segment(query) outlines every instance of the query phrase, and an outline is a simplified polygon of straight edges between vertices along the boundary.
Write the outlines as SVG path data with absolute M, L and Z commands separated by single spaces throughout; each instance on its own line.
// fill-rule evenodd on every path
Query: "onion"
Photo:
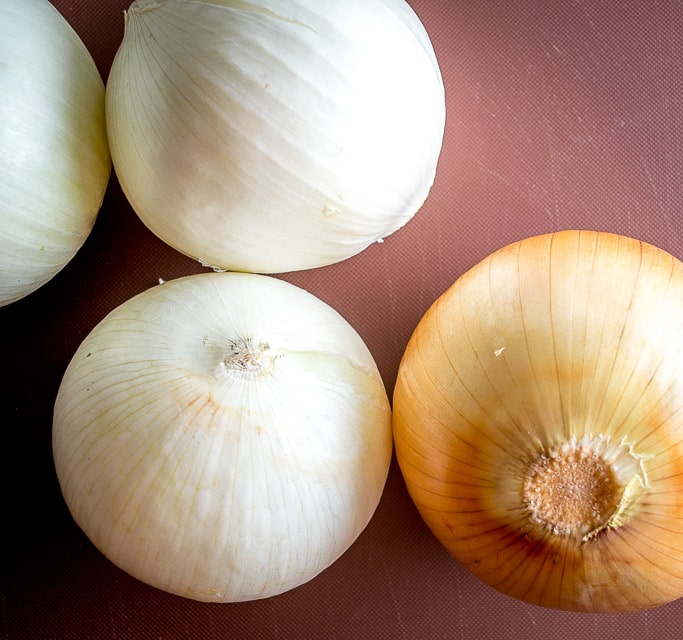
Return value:
M 394 397 L 394 436 L 398 461 L 412 499 L 432 532 L 454 556 L 484 582 L 510 596 L 545 607 L 592 612 L 635 610 L 662 604 L 683 596 L 683 264 L 665 251 L 628 237 L 598 232 L 568 231 L 525 239 L 497 251 L 462 276 L 431 306 L 414 331 L 400 365 Z
M 3 0 L 0 4 L 0 179 L 0 306 L 9 304 L 28 295 L 46 283 L 68 263 L 82 245 L 89 234 L 103 200 L 111 169 L 104 114 L 104 84 L 91 56 L 78 36 L 61 15 L 47 0 Z
M 393 452 L 389 402 L 376 364 L 360 336 L 336 311 L 311 294 L 287 282 L 263 275 L 232 273 L 204 273 L 167 282 L 131 298 L 105 317 L 83 341 L 65 372 L 54 407 L 53 452 L 59 484 L 72 515 L 93 543 L 116 565 L 148 584 L 191 599 L 218 602 L 249 600 L 276 595 L 312 579 L 345 552 L 369 522 L 382 494 Z
M 349 258 L 403 226 L 424 203 L 434 179 L 444 131 L 445 105 L 443 82 L 433 48 L 421 22 L 404 0 L 257 0 L 250 2 L 223 0 L 137 0 L 126 13 L 125 34 L 111 70 L 106 90 L 108 131 L 115 170 L 129 202 L 148 228 L 172 247 L 216 269 L 272 273 L 319 267 Z

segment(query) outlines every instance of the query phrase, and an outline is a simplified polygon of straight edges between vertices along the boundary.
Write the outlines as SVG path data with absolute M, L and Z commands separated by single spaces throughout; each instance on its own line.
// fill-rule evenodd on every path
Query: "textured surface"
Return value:
M 402 351 L 417 321 L 434 299 L 464 271 L 491 252 L 522 237 L 564 228 L 589 228 L 618 232 L 651 242 L 683 259 L 683 128 L 680 115 L 683 110 L 683 7 L 677 0 L 603 3 L 590 0 L 411 0 L 432 38 L 444 77 L 448 108 L 446 136 L 436 182 L 426 205 L 405 228 L 360 255 L 332 267 L 283 276 L 333 305 L 363 336 L 374 355 L 391 394 Z M 673 640 L 680 637 L 683 601 L 637 614 L 596 616 L 553 612 L 513 601 L 482 585 L 446 554 L 416 514 L 394 463 L 380 508 L 361 538 L 336 564 L 308 584 L 277 598 L 236 605 L 205 605 L 170 596 L 139 583 L 111 565 L 91 545 L 69 517 L 56 482 L 50 448 L 51 410 L 62 373 L 78 344 L 105 313 L 135 293 L 164 280 L 203 270 L 161 243 L 144 228 L 126 202 L 114 176 L 93 233 L 75 260 L 47 286 L 23 301 L 0 310 L 0 351 L 9 380 L 0 393 L 4 500 L 0 637 L 9 640 L 58 640 L 266 638 L 515 640 L 575 637 Z M 123 31 L 124 0 L 57 0 L 53 1 L 88 45 L 105 79 Z

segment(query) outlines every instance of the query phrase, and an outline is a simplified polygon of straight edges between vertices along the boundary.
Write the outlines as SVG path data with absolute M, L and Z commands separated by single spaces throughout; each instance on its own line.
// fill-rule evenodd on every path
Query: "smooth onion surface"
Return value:
M 506 594 L 541 606 L 593 612 L 635 610 L 662 604 L 683 596 L 683 264 L 665 251 L 633 239 L 605 233 L 568 231 L 526 239 L 497 251 L 458 279 L 428 310 L 411 337 L 400 366 L 394 399 L 394 432 L 397 457 L 409 491 L 427 525 L 450 552 L 483 581 Z
M 275 273 L 323 266 L 349 258 L 403 226 L 424 203 L 434 180 L 444 132 L 445 114 L 444 86 L 433 48 L 422 23 L 404 0 L 137 0 L 126 13 L 125 34 L 107 83 L 107 123 L 115 171 L 130 203 L 145 224 L 165 242 L 206 265 L 227 270 Z
M 103 200 L 111 169 L 104 113 L 105 94 L 103 81 L 88 50 L 60 13 L 46 0 L 1 0 L 0 10 L 0 306 L 19 300 L 45 284 L 69 262 L 89 235 Z
M 68 367 L 59 390 L 54 412 L 53 449 L 58 479 L 71 514 L 94 544 L 114 563 L 137 578 L 166 591 L 202 601 L 240 601 L 273 596 L 310 580 L 345 552 L 369 522 L 380 500 L 392 455 L 390 408 L 384 385 L 371 354 L 358 334 L 336 311 L 306 291 L 270 276 L 232 273 L 207 273 L 167 282 L 138 295 L 111 312 L 82 343 Z

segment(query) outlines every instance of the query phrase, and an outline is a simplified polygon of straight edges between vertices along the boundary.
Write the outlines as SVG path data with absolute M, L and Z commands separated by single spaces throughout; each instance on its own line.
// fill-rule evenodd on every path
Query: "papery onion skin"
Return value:
M 170 281 L 137 295 L 108 314 L 83 341 L 65 372 L 54 408 L 53 451 L 58 480 L 72 516 L 91 540 L 113 563 L 148 584 L 183 597 L 209 602 L 234 602 L 275 596 L 312 579 L 345 552 L 369 522 L 380 500 L 393 452 L 389 401 L 376 364 L 360 336 L 336 311 L 303 289 L 269 276 L 232 273 L 205 273 Z
M 104 84 L 90 53 L 65 19 L 47 0 L 3 0 L 0 6 L 0 145 L 0 306 L 10 304 L 32 293 L 52 278 L 70 261 L 89 235 L 103 200 L 111 170 L 104 111 Z
M 647 243 L 609 233 L 572 230 L 528 238 L 497 251 L 460 277 L 428 310 L 415 329 L 401 362 L 394 394 L 393 428 L 397 458 L 411 497 L 431 531 L 458 560 L 484 582 L 510 596 L 544 607 L 587 612 L 612 612 L 643 609 L 666 603 L 683 596 L 683 264 L 672 255 Z M 562 448 L 590 457 L 595 450 L 619 476 L 623 502 L 599 524 L 580 529 L 541 517 L 526 503 L 525 483 L 539 470 L 554 465 Z M 570 493 L 581 482 L 573 475 L 558 486 Z M 571 510 L 583 500 L 580 492 L 565 503 Z
M 219 270 L 278 273 L 324 266 L 351 257 L 405 225 L 423 204 L 434 182 L 445 126 L 445 94 L 439 66 L 423 24 L 404 0 L 259 0 L 254 2 L 183 0 L 138 0 L 126 12 L 125 35 L 113 63 L 107 86 L 107 122 L 116 175 L 131 205 L 151 231 L 179 251 Z

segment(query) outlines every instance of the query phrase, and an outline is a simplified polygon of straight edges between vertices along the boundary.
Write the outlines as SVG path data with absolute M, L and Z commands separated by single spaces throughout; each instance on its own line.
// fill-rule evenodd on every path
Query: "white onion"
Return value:
M 176 249 L 214 268 L 271 273 L 318 267 L 346 259 L 402 227 L 424 203 L 434 180 L 444 131 L 445 111 L 444 86 L 434 51 L 422 23 L 404 0 L 258 0 L 251 2 L 224 0 L 138 0 L 127 10 L 124 38 L 114 61 L 107 87 L 107 120 L 115 171 L 133 208 L 150 230 Z
M 104 85 L 92 57 L 81 40 L 62 16 L 47 0 L 2 0 L 0 10 L 0 307 L 26 296 L 47 282 L 69 262 L 88 236 L 102 203 L 111 169 L 104 114 Z
M 71 514 L 95 545 L 114 563 L 137 578 L 166 591 L 202 601 L 239 601 L 273 596 L 308 581 L 338 558 L 355 540 L 374 514 L 384 487 L 392 452 L 389 402 L 377 366 L 360 336 L 336 311 L 305 290 L 270 276 L 239 273 L 205 273 L 167 282 L 135 296 L 110 313 L 81 344 L 66 371 L 54 407 L 53 451 L 59 482 Z

